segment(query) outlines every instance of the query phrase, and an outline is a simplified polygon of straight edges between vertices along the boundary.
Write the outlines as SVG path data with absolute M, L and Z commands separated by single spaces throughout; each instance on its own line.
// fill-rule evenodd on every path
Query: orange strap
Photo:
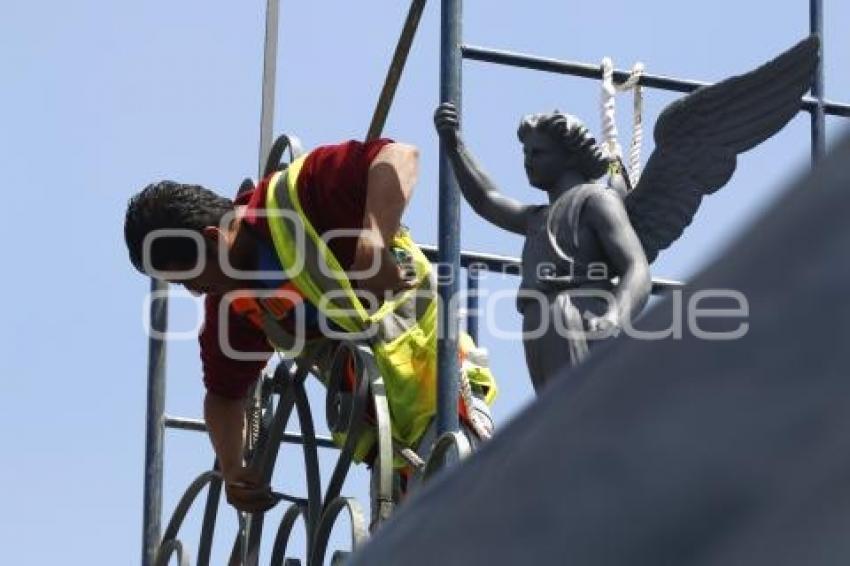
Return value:
M 232 307 L 237 314 L 244 316 L 259 328 L 263 327 L 262 313 L 265 311 L 278 320 L 284 319 L 293 309 L 305 300 L 302 294 L 292 282 L 286 282 L 273 291 L 281 292 L 279 296 L 265 293 L 261 297 L 250 291 L 245 291 L 241 293 L 232 300 Z

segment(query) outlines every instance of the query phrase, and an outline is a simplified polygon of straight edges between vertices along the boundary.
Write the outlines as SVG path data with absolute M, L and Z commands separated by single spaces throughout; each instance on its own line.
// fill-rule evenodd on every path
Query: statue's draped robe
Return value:
M 583 184 L 570 190 L 560 197 L 557 206 L 541 206 L 532 212 L 526 230 L 526 238 L 522 253 L 522 280 L 517 299 L 517 308 L 523 316 L 523 337 L 527 365 L 535 388 L 554 376 L 562 367 L 573 362 L 567 329 L 580 333 L 587 321 L 585 315 L 589 313 L 599 317 L 607 311 L 607 302 L 601 297 L 581 297 L 582 293 L 611 290 L 610 277 L 599 277 L 596 267 L 590 271 L 596 278 L 588 279 L 589 268 L 579 253 L 579 238 L 584 207 L 589 197 L 609 189 L 597 184 Z M 550 211 L 554 208 L 560 216 L 554 224 L 559 245 L 564 253 L 574 259 L 570 262 L 560 257 L 552 247 L 547 231 Z M 577 325 L 575 318 L 576 314 L 582 318 Z M 570 313 L 571 304 L 577 312 Z

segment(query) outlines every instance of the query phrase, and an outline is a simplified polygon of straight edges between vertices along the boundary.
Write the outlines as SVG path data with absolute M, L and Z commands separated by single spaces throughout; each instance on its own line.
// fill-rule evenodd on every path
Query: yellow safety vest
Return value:
M 287 169 L 274 175 L 269 183 L 266 199 L 269 226 L 276 252 L 286 275 L 302 295 L 338 326 L 351 333 L 369 333 L 373 336 L 369 341 L 375 360 L 384 380 L 391 417 L 393 438 L 404 446 L 413 447 L 425 431 L 436 411 L 437 305 L 436 283 L 430 263 L 405 230 L 396 235 L 392 246 L 404 249 L 412 256 L 416 271 L 416 284 L 413 289 L 401 293 L 383 303 L 377 312 L 369 315 L 354 292 L 351 283 L 336 258 L 305 215 L 298 198 L 297 181 L 306 155 L 292 162 Z M 489 368 L 467 363 L 463 365 L 474 392 L 490 405 L 498 392 Z M 355 452 L 355 459 L 362 460 L 371 448 L 374 438 L 363 438 Z M 461 333 L 459 343 L 462 357 L 476 346 L 468 335 Z

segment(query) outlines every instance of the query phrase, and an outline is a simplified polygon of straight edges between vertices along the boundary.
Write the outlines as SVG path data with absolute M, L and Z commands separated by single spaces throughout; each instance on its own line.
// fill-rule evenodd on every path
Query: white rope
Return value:
M 616 93 L 630 90 L 634 90 L 633 119 L 633 127 L 632 140 L 629 151 L 629 176 L 632 186 L 636 186 L 640 176 L 641 169 L 640 156 L 643 136 L 642 127 L 642 107 L 643 103 L 642 88 L 638 82 L 644 71 L 644 65 L 639 62 L 635 64 L 627 80 L 619 85 L 615 84 L 613 78 L 614 67 L 611 58 L 605 57 L 601 64 L 603 75 L 601 94 L 601 116 L 603 132 L 603 140 L 602 147 L 606 155 L 610 159 L 623 157 L 622 149 L 619 143 L 615 112 L 616 108 Z
M 469 354 L 463 362 L 460 373 L 459 386 L 459 394 L 466 407 L 471 427 L 480 440 L 489 440 L 492 436 L 492 432 L 484 422 L 483 417 L 474 410 L 472 389 L 468 374 L 473 365 L 477 365 L 481 367 L 487 367 L 488 363 L 486 360 L 486 350 L 482 348 L 478 348 L 471 353 L 473 358 L 482 357 L 482 359 L 471 360 Z

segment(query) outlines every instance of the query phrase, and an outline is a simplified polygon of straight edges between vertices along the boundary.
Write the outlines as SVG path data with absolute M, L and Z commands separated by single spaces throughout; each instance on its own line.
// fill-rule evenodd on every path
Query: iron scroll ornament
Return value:
M 384 383 L 368 345 L 342 341 L 335 352 L 327 381 L 326 410 L 330 431 L 346 433 L 346 441 L 342 445 L 327 488 L 323 495 L 318 460 L 318 442 L 305 389 L 306 378 L 314 368 L 314 358 L 297 363 L 285 361 L 278 364 L 272 376 L 263 378 L 261 406 L 263 413 L 259 421 L 259 436 L 250 463 L 269 483 L 287 424 L 295 410 L 300 426 L 308 497 L 303 498 L 272 492 L 278 500 L 290 502 L 275 533 L 270 565 L 301 564 L 300 560 L 285 556 L 294 525 L 303 520 L 307 534 L 307 565 L 321 565 L 329 551 L 330 535 L 338 519 L 347 515 L 350 525 L 350 550 L 332 552 L 334 564 L 363 546 L 368 538 L 367 520 L 362 506 L 354 499 L 340 495 L 352 462 L 357 441 L 368 425 L 374 427 L 377 439 L 375 465 L 379 474 L 376 517 L 379 523 L 388 520 L 394 508 L 392 475 L 395 451 L 391 430 L 391 421 Z M 198 566 L 208 566 L 223 481 L 215 463 L 213 470 L 202 473 L 191 483 L 175 508 L 157 552 L 155 565 L 164 566 L 176 555 L 180 565 L 189 564 L 188 554 L 178 536 L 185 517 L 205 487 L 209 486 L 197 562 Z M 258 565 L 263 525 L 263 514 L 241 515 L 242 526 L 234 541 L 229 564 Z M 436 440 L 434 450 L 422 467 L 423 481 L 427 481 L 440 467 L 467 456 L 471 450 L 465 438 L 441 438 Z M 350 359 L 355 369 L 356 381 L 351 391 L 345 389 L 343 366 Z M 370 403 L 374 411 L 374 426 L 364 419 Z M 457 458 L 446 458 L 451 451 Z

